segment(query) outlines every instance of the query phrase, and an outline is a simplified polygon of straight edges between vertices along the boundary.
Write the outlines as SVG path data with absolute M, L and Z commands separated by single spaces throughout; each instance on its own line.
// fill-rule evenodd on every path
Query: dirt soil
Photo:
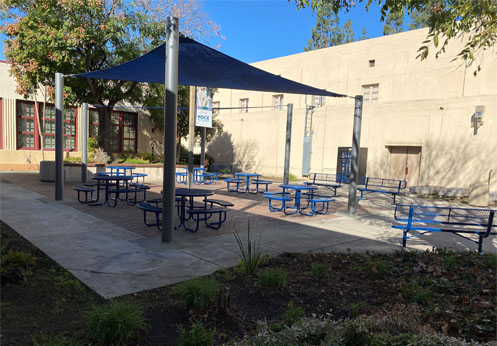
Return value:
M 221 283 L 224 309 L 213 306 L 204 311 L 186 310 L 170 286 L 117 298 L 137 303 L 144 308 L 148 328 L 133 340 L 129 345 L 176 345 L 179 337 L 178 326 L 189 328 L 193 321 L 202 321 L 207 328 L 216 330 L 215 343 L 219 344 L 254 333 L 260 321 L 279 322 L 290 301 L 303 308 L 306 316 L 322 316 L 334 319 L 353 318 L 361 314 L 369 315 L 392 308 L 397 303 L 407 304 L 417 303 L 423 315 L 422 320 L 437 332 L 468 339 L 483 341 L 497 340 L 496 255 L 480 255 L 466 252 L 411 252 L 400 251 L 387 254 L 368 253 L 370 254 L 338 253 L 322 255 L 300 254 L 286 254 L 266 260 L 261 270 L 278 267 L 288 274 L 287 285 L 282 288 L 261 288 L 258 277 L 245 275 L 239 268 L 226 269 L 210 275 Z M 58 335 L 75 338 L 85 345 L 94 344 L 86 326 L 85 313 L 94 306 L 108 303 L 5 224 L 1 222 L 1 244 L 8 243 L 1 256 L 10 250 L 25 251 L 36 257 L 35 268 L 24 278 L 2 277 L 1 302 L 1 345 L 32 345 L 34 340 Z M 310 272 L 315 263 L 324 263 L 329 273 L 328 278 L 320 278 Z

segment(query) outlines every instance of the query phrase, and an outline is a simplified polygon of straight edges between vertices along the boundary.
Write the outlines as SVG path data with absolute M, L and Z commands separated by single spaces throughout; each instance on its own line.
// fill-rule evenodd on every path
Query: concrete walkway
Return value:
M 172 284 L 191 278 L 210 274 L 219 269 L 236 265 L 239 260 L 238 246 L 232 233 L 235 229 L 241 233 L 242 240 L 246 241 L 246 219 L 251 218 L 251 238 L 259 239 L 263 252 L 271 256 L 287 252 L 302 252 L 324 253 L 340 251 L 391 251 L 400 249 L 401 232 L 391 229 L 393 209 L 386 200 L 360 201 L 375 213 L 363 212 L 354 217 L 343 212 L 343 200 L 335 202 L 342 205 L 342 211 L 336 210 L 328 217 L 300 217 L 292 218 L 269 212 L 262 196 L 235 195 L 230 198 L 238 199 L 238 209 L 228 216 L 234 220 L 225 227 L 230 231 L 213 233 L 208 229 L 201 229 L 195 236 L 188 232 L 176 233 L 173 242 L 168 244 L 160 242 L 160 233 L 143 225 L 138 209 L 124 204 L 121 208 L 93 207 L 79 204 L 72 199 L 58 202 L 47 196 L 21 186 L 22 184 L 9 182 L 8 175 L 2 174 L 0 218 L 105 299 Z M 450 234 L 430 235 L 408 242 L 409 249 L 430 249 L 434 246 L 476 250 L 476 245 Z M 110 221 L 105 215 L 120 216 L 130 213 L 138 220 L 134 226 L 127 222 Z M 497 252 L 497 243 L 494 237 L 485 241 L 484 252 Z M 224 184 L 213 188 L 221 194 L 224 189 Z M 66 195 L 74 192 L 66 188 Z

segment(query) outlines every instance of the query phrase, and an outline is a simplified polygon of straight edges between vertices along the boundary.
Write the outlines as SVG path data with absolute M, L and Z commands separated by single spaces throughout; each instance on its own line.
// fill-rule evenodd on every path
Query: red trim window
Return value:
M 137 152 L 137 114 L 135 113 L 114 111 L 111 115 L 110 133 L 109 138 L 110 138 L 111 152 L 116 153 L 126 151 L 131 152 L 129 151 Z M 99 116 L 97 110 L 92 109 L 89 113 L 89 134 L 91 137 L 98 136 Z
M 38 141 L 39 136 L 37 134 L 37 122 L 35 118 L 35 108 L 33 102 L 20 101 L 18 100 L 16 105 L 17 127 L 17 149 L 29 149 L 33 150 L 37 149 L 39 144 Z
M 98 137 L 99 116 L 96 109 L 90 109 L 89 112 L 89 136 L 92 137 Z
M 66 151 L 73 151 L 77 150 L 76 135 L 77 125 L 76 121 L 77 113 L 76 109 L 71 107 L 64 107 L 63 126 L 64 135 L 63 133 L 64 149 Z M 43 141 L 44 149 L 53 150 L 55 149 L 55 107 L 52 105 L 45 105 L 45 113 L 42 117 Z M 39 108 L 40 114 L 43 114 L 43 104 L 39 104 Z
M 41 148 L 40 141 L 40 137 L 38 133 L 38 128 L 39 124 L 34 102 L 24 101 L 17 100 L 17 149 L 26 149 L 37 150 Z M 45 105 L 45 114 L 43 115 L 44 108 L 42 103 L 38 103 L 38 111 L 42 114 L 41 121 L 41 127 L 43 135 L 43 148 L 49 150 L 55 150 L 55 109 L 54 105 L 48 104 Z M 64 151 L 70 151 L 77 150 L 76 136 L 77 128 L 77 112 L 75 108 L 69 107 L 65 107 L 64 112 L 63 126 L 64 132 L 63 136 L 64 140 Z

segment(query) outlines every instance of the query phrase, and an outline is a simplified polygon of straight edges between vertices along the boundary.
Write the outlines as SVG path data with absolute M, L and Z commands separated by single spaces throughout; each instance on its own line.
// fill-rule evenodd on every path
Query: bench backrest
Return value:
M 391 179 L 380 178 L 366 177 L 365 186 L 366 188 L 371 187 L 383 188 L 388 189 L 395 189 L 398 191 L 407 187 L 407 182 L 403 180 L 399 180 Z
M 491 227 L 497 227 L 497 211 L 490 209 L 462 208 L 429 206 L 411 205 L 397 205 L 394 214 L 395 220 L 402 222 L 421 223 L 432 223 L 454 225 L 482 226 L 487 227 L 489 226 L 489 220 L 492 218 Z
M 344 176 L 339 174 L 340 175 L 335 174 L 323 173 L 311 173 L 309 177 L 310 179 L 313 183 L 320 182 L 329 182 L 341 184 L 343 181 Z

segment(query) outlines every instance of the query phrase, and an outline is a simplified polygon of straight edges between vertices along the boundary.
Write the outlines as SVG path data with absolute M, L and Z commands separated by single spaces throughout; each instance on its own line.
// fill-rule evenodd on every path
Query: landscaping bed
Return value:
M 402 251 L 386 254 L 368 254 L 338 253 L 318 255 L 306 254 L 286 254 L 265 260 L 254 275 L 247 275 L 241 266 L 220 271 L 206 278 L 193 280 L 171 287 L 164 287 L 107 301 L 96 294 L 2 222 L 1 227 L 1 245 L 8 244 L 2 251 L 2 278 L 1 307 L 2 345 L 45 345 L 54 340 L 60 341 L 51 345 L 96 345 L 99 336 L 92 317 L 99 314 L 95 307 L 104 309 L 114 304 L 120 315 L 133 314 L 143 311 L 144 324 L 137 323 L 137 333 L 131 333 L 124 344 L 135 345 L 175 345 L 189 337 L 196 340 L 213 338 L 212 344 L 231 342 L 250 335 L 260 334 L 250 342 L 259 345 L 264 337 L 285 338 L 295 337 L 286 335 L 290 330 L 302 328 L 335 328 L 365 345 L 370 335 L 365 330 L 373 325 L 384 333 L 386 327 L 367 319 L 377 321 L 396 320 L 388 325 L 392 333 L 437 333 L 482 342 L 496 341 L 497 310 L 496 277 L 497 256 L 465 252 L 408 252 Z M 34 265 L 24 256 L 13 256 L 14 251 L 23 251 L 35 258 Z M 353 321 L 354 325 L 335 325 L 337 320 Z M 23 258 L 17 262 L 4 262 L 5 258 Z M 310 334 L 325 338 L 324 333 L 313 330 Z M 14 268 L 13 263 L 26 263 L 24 268 Z M 319 344 L 320 339 L 305 340 L 310 344 Z M 188 332 L 193 325 L 197 326 L 195 335 Z M 100 344 L 112 344 L 109 340 L 102 339 Z M 131 304 L 123 307 L 116 303 Z

